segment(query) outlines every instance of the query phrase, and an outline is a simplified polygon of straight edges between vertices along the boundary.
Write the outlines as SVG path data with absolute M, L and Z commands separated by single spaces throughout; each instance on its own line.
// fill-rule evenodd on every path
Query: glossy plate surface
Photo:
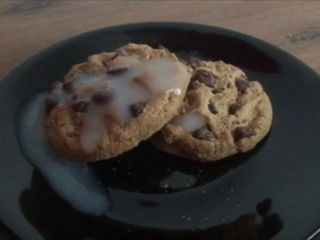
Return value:
M 320 174 L 320 77 L 300 61 L 279 49 L 260 40 L 238 33 L 218 28 L 194 24 L 172 23 L 149 23 L 126 25 L 103 29 L 81 35 L 58 44 L 31 58 L 6 77 L 0 84 L 0 133 L 0 219 L 13 232 L 22 239 L 139 239 L 143 240 L 182 239 L 305 239 L 317 230 L 320 224 L 320 192 L 319 188 Z M 96 163 L 88 166 L 61 163 L 56 155 L 47 148 L 36 130 L 42 127 L 36 118 L 41 101 L 42 92 L 49 89 L 53 82 L 60 81 L 71 66 L 85 60 L 88 55 L 104 51 L 110 51 L 128 42 L 143 43 L 156 47 L 160 44 L 187 60 L 191 55 L 209 60 L 222 60 L 242 68 L 251 79 L 260 81 L 271 99 L 274 110 L 274 121 L 271 133 L 254 151 L 213 164 L 199 164 L 186 161 L 159 152 L 147 142 L 141 143 L 139 147 L 115 159 Z

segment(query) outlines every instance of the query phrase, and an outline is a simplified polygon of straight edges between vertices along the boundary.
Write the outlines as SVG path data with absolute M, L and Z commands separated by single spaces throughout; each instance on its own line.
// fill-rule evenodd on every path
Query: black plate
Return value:
M 320 156 L 319 152 L 320 142 L 320 79 L 317 74 L 297 59 L 277 48 L 257 39 L 232 31 L 202 25 L 178 23 L 148 23 L 112 27 L 84 34 L 58 44 L 31 58 L 6 77 L 0 84 L 1 134 L 0 147 L 0 217 L 3 223 L 17 235 L 24 239 L 124 239 L 158 240 L 163 239 L 304 239 L 314 233 L 320 224 Z M 163 45 L 183 58 L 194 56 L 212 60 L 220 59 L 243 68 L 250 79 L 260 81 L 271 98 L 274 110 L 274 121 L 271 133 L 254 151 L 214 164 L 200 164 L 187 162 L 159 152 L 147 143 L 143 143 L 136 149 L 116 159 L 85 166 L 58 166 L 56 171 L 55 166 L 42 162 L 45 157 L 53 157 L 53 153 L 34 137 L 35 128 L 31 128 L 25 120 L 36 115 L 36 110 L 30 108 L 35 102 L 35 95 L 51 86 L 54 81 L 61 80 L 66 71 L 74 64 L 85 60 L 88 55 L 103 51 L 109 51 L 129 42 L 144 43 L 154 46 Z M 28 160 L 36 164 L 35 169 Z

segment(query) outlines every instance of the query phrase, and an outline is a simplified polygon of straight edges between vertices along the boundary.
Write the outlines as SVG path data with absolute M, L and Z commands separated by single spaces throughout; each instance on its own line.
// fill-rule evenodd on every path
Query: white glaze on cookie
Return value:
M 103 110 L 101 107 L 97 107 L 93 105 L 90 105 L 87 110 L 83 117 L 83 128 L 80 137 L 80 143 L 82 147 L 85 152 L 90 153 L 94 151 L 99 143 L 100 139 L 102 138 L 105 133 L 105 121 L 103 115 Z
M 195 112 L 191 112 L 185 114 L 180 117 L 176 118 L 173 122 L 174 124 L 182 127 L 186 132 L 191 133 L 197 130 L 202 128 L 205 124 L 204 118 L 199 114 Z
M 69 98 L 68 94 L 65 93 L 62 89 L 63 83 L 59 82 L 55 83 L 54 87 L 50 94 L 50 98 L 55 101 L 56 101 L 61 105 L 65 103 L 68 99 Z
M 85 152 L 90 153 L 94 152 L 104 134 L 107 134 L 106 125 L 111 124 L 107 121 L 122 123 L 127 123 L 134 117 L 130 111 L 130 107 L 134 104 L 143 102 L 147 102 L 165 93 L 180 95 L 188 82 L 189 74 L 183 66 L 179 63 L 169 59 L 154 59 L 144 62 L 142 62 L 133 56 L 127 57 L 120 56 L 108 63 L 107 70 L 96 74 L 80 74 L 70 81 L 72 85 L 72 94 L 67 95 L 63 90 L 62 84 L 57 85 L 58 87 L 54 89 L 49 97 L 59 102 L 59 105 L 66 104 L 71 105 L 76 102 L 84 101 L 89 103 L 87 110 L 83 113 L 83 127 L 81 132 L 80 141 L 82 147 Z M 101 104 L 93 103 L 92 98 L 97 94 L 108 95 L 108 100 Z M 112 72 L 118 69 L 123 70 L 119 72 Z M 71 98 L 76 95 L 76 100 Z
M 70 204 L 74 208 L 83 213 L 97 215 L 104 215 L 112 206 L 109 195 L 96 178 L 91 167 L 84 164 L 67 161 L 57 154 L 47 145 L 41 124 L 43 113 L 43 106 L 46 94 L 42 93 L 34 96 L 24 104 L 19 113 L 19 139 L 21 148 L 26 157 L 41 173 L 41 174 L 58 194 Z
M 154 138 L 154 142 L 155 146 L 167 153 L 201 162 L 213 162 L 233 155 L 239 153 L 244 153 L 254 148 L 266 135 L 269 131 L 271 127 L 273 115 L 270 100 L 259 82 L 248 80 L 244 72 L 236 67 L 219 61 L 215 62 L 207 61 L 193 61 L 192 67 L 193 69 L 192 79 L 182 105 L 183 109 L 178 116 L 161 130 Z M 189 115 L 186 111 L 194 113 L 197 112 L 204 118 L 205 124 L 196 116 Z

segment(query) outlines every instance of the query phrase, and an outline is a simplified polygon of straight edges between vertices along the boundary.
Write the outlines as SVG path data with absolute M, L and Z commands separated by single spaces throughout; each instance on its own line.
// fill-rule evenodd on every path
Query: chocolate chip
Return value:
M 214 104 L 213 103 L 209 103 L 208 108 L 209 109 L 211 113 L 215 114 L 219 113 L 218 112 Z
M 250 82 L 246 80 L 237 80 L 236 83 L 235 82 L 237 88 L 240 93 L 244 93 L 246 90 L 246 89 L 250 87 Z
M 189 60 L 189 65 L 193 68 L 197 68 L 205 65 L 205 64 L 202 60 L 195 57 L 191 57 Z
M 49 114 L 53 108 L 57 105 L 58 105 L 58 101 L 54 100 L 50 98 L 46 98 L 45 103 L 45 110 L 46 114 Z
M 62 86 L 62 88 L 64 92 L 69 94 L 73 92 L 74 90 L 73 84 L 70 82 L 64 82 Z
M 198 70 L 193 76 L 191 80 L 194 81 L 199 81 L 201 83 L 205 84 L 206 86 L 214 88 L 216 80 L 213 74 L 205 70 Z
M 85 101 L 81 101 L 73 103 L 71 107 L 74 112 L 82 112 L 86 111 L 87 108 L 89 103 Z
M 146 104 L 145 102 L 140 102 L 135 104 L 134 104 L 130 106 L 130 110 L 129 108 L 131 115 L 132 113 L 132 116 L 136 117 L 142 113 L 144 108 Z
M 200 140 L 213 141 L 215 141 L 217 139 L 214 133 L 211 131 L 206 127 L 202 128 L 192 133 L 193 137 L 194 137 Z
M 97 105 L 103 105 L 109 102 L 111 98 L 111 95 L 108 93 L 97 93 L 93 95 L 92 98 L 93 103 Z
M 252 128 L 248 126 L 246 127 L 237 127 L 233 132 L 234 141 L 236 142 L 244 138 L 248 138 L 254 135 L 255 135 L 255 130 Z
M 107 70 L 107 74 L 113 75 L 117 75 L 125 73 L 128 71 L 128 68 L 119 68 L 115 69 Z
M 230 105 L 228 110 L 229 114 L 234 114 L 241 108 L 241 104 L 237 103 L 232 104 Z

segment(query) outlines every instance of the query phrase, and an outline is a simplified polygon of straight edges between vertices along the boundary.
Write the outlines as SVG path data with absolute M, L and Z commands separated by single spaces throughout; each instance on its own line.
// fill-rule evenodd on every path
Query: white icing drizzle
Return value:
M 63 84 L 60 82 L 56 82 L 58 83 L 55 83 L 54 87 L 50 94 L 50 98 L 55 101 L 59 102 L 60 106 L 61 105 L 68 100 L 68 96 L 62 89 Z
M 108 119 L 107 115 L 111 116 L 112 121 L 116 120 L 124 123 L 130 121 L 133 117 L 130 108 L 133 104 L 149 101 L 163 93 L 171 93 L 176 95 L 180 95 L 190 79 L 190 75 L 182 65 L 170 59 L 154 59 L 144 62 L 139 61 L 135 56 L 118 56 L 108 64 L 108 71 L 126 68 L 123 72 L 117 74 L 104 72 L 93 74 L 81 74 L 75 77 L 71 82 L 73 86 L 74 92 L 77 96 L 76 101 L 85 101 L 90 103 L 86 111 L 83 116 L 83 127 L 80 138 L 80 142 L 84 151 L 91 154 L 96 148 L 104 134 L 107 134 L 106 125 L 108 125 Z M 71 98 L 71 94 L 67 95 L 63 90 L 62 84 L 59 84 L 52 92 L 50 97 L 55 96 L 54 99 L 59 101 L 59 104 L 74 102 Z M 96 93 L 105 94 L 109 94 L 110 98 L 106 104 L 96 105 L 90 101 Z
M 87 111 L 84 115 L 83 124 L 83 128 L 80 137 L 80 143 L 82 147 L 85 152 L 90 153 L 94 152 L 101 139 L 105 133 L 103 112 L 101 111 L 104 109 L 94 106 L 95 105 L 90 105 Z
M 190 112 L 176 118 L 173 122 L 174 124 L 182 127 L 186 132 L 190 133 L 202 128 L 205 124 L 205 122 L 202 116 L 197 113 L 193 112 Z
M 181 94 L 181 90 L 178 88 L 174 88 L 176 89 L 172 89 L 165 91 L 170 94 L 171 93 L 176 95 L 180 95 Z
M 74 208 L 86 214 L 103 215 L 111 208 L 112 204 L 109 195 L 99 182 L 90 166 L 83 164 L 68 161 L 62 158 L 53 151 L 47 144 L 42 127 L 43 105 L 45 98 L 45 94 L 41 93 L 34 96 L 22 106 L 19 113 L 18 135 L 21 148 L 27 159 L 40 171 L 42 175 L 57 193 Z

